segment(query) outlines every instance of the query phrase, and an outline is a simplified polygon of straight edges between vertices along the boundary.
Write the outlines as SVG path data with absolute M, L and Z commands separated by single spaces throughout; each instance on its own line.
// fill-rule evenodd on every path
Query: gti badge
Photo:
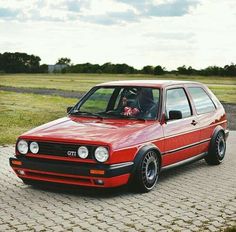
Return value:
M 67 155 L 71 157 L 76 157 L 77 154 L 76 151 L 67 151 Z

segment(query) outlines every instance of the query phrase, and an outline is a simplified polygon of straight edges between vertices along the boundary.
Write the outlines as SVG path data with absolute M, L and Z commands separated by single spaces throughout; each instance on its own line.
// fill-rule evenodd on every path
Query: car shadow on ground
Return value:
M 37 191 L 41 191 L 41 190 L 57 194 L 62 194 L 76 196 L 96 198 L 111 198 L 124 195 L 135 194 L 141 194 L 135 190 L 132 186 L 133 185 L 127 185 L 119 187 L 107 189 L 100 188 L 82 187 L 72 186 L 64 184 L 48 183 L 49 184 L 42 183 L 38 183 L 33 185 L 29 185 L 26 189 L 33 189 Z M 168 184 L 168 181 L 174 176 L 183 176 L 187 173 L 191 172 L 192 170 L 197 171 L 203 168 L 208 168 L 208 166 L 203 159 L 194 163 L 178 166 L 162 172 L 160 176 L 160 180 L 159 180 L 163 185 L 163 183 Z M 156 188 L 158 189 L 158 185 Z

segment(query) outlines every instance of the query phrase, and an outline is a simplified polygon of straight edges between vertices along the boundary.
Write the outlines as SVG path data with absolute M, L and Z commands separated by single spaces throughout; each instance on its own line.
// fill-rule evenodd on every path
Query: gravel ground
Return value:
M 102 190 L 98 191 L 93 189 L 81 189 L 72 191 L 69 187 L 58 190 L 41 189 L 25 185 L 16 176 L 11 169 L 8 162 L 9 157 L 14 154 L 14 146 L 10 146 L 0 147 L 0 231 L 97 231 L 131 231 L 183 231 L 187 232 L 196 231 L 221 231 L 225 228 L 236 224 L 236 160 L 235 156 L 236 144 L 236 131 L 231 131 L 227 144 L 227 151 L 225 159 L 221 165 L 215 166 L 208 166 L 203 160 L 189 165 L 176 168 L 162 173 L 159 183 L 153 191 L 145 194 L 140 194 L 134 193 L 125 187 L 109 191 Z

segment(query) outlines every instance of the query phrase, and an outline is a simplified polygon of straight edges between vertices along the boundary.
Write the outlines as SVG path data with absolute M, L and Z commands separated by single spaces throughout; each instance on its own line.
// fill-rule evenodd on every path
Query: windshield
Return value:
M 91 116 L 103 118 L 103 117 L 110 118 L 124 118 L 149 119 L 156 119 L 158 111 L 159 101 L 159 89 L 155 88 L 145 87 L 126 87 L 116 86 L 114 87 L 97 87 L 93 89 L 88 95 L 73 108 L 70 114 Z

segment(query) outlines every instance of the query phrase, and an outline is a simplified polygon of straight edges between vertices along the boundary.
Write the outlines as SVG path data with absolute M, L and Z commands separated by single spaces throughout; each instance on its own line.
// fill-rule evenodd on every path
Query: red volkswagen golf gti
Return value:
M 226 149 L 226 141 L 228 134 L 225 110 L 219 101 L 207 87 L 197 82 L 167 81 L 146 81 L 120 81 L 101 84 L 94 87 L 74 106 L 67 109 L 67 116 L 40 126 L 21 135 L 18 139 L 16 145 L 16 158 L 10 158 L 10 164 L 18 177 L 28 184 L 51 182 L 72 185 L 110 188 L 132 183 L 137 190 L 144 192 L 150 191 L 156 185 L 161 171 L 167 168 L 204 158 L 209 165 L 219 165 L 224 158 Z

